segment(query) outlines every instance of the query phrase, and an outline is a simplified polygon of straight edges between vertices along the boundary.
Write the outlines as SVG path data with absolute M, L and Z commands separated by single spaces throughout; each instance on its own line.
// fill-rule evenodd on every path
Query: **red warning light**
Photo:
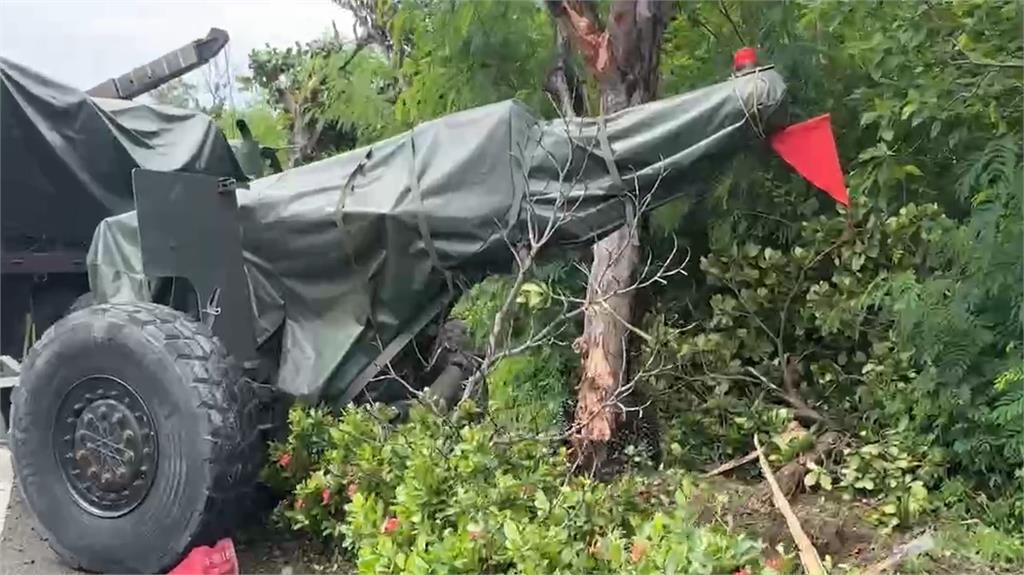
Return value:
M 735 72 L 738 72 L 755 67 L 757 64 L 757 55 L 755 49 L 751 47 L 743 47 L 736 51 L 733 58 L 733 68 Z

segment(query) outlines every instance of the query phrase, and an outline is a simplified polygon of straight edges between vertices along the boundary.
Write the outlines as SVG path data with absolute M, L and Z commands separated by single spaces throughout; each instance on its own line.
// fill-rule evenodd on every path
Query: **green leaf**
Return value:
M 550 503 L 545 494 L 543 490 L 538 490 L 535 495 L 534 500 L 534 505 L 541 513 L 546 514 L 550 511 Z
M 521 534 L 517 525 L 511 520 L 506 520 L 503 524 L 503 532 L 508 542 L 513 545 L 518 545 L 521 538 Z
M 903 109 L 901 115 L 901 119 L 906 120 L 912 113 L 918 109 L 919 102 L 915 101 L 911 101 L 906 104 Z
M 919 176 L 923 176 L 923 173 L 917 166 L 908 164 L 909 165 L 903 165 L 902 168 L 904 172 L 912 175 Z
M 856 488 L 870 491 L 875 488 L 875 484 L 874 480 L 868 477 L 864 477 L 854 482 L 853 487 Z

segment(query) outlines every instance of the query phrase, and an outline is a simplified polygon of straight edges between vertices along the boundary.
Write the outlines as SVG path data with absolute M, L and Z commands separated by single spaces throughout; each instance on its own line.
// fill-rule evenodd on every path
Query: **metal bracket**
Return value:
M 237 360 L 244 362 L 255 358 L 256 341 L 249 286 L 245 273 L 234 180 L 194 174 L 134 169 L 132 175 L 144 269 L 147 277 L 185 277 L 192 283 L 198 293 L 202 321 L 207 322 Z

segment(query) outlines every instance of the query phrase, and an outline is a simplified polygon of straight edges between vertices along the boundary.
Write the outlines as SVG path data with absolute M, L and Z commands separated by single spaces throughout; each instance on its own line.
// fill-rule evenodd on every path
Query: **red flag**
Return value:
M 802 176 L 813 185 L 829 194 L 838 202 L 844 205 L 849 205 L 848 193 L 839 160 L 829 114 L 825 114 L 806 121 L 789 126 L 771 135 L 769 139 L 773 149 Z
M 170 571 L 168 575 L 239 575 L 239 570 L 235 549 L 231 539 L 225 538 L 217 542 L 213 547 L 205 546 L 200 546 L 193 549 L 180 564 Z

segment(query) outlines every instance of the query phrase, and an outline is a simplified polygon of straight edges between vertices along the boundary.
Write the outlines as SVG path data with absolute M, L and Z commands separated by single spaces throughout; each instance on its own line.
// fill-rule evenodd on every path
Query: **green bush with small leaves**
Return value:
M 611 482 L 598 482 L 571 472 L 563 447 L 535 437 L 517 436 L 488 419 L 481 420 L 471 404 L 463 404 L 452 417 L 439 417 L 424 406 L 413 409 L 409 422 L 396 427 L 387 423 L 388 408 L 351 408 L 336 416 L 320 408 L 294 407 L 289 414 L 291 433 L 287 440 L 272 447 L 273 460 L 264 474 L 267 481 L 286 494 L 276 516 L 292 528 L 341 543 L 362 573 L 623 573 L 777 573 L 762 566 L 762 543 L 718 526 L 699 526 L 688 504 L 695 485 L 685 474 L 671 473 L 648 477 L 628 473 Z

